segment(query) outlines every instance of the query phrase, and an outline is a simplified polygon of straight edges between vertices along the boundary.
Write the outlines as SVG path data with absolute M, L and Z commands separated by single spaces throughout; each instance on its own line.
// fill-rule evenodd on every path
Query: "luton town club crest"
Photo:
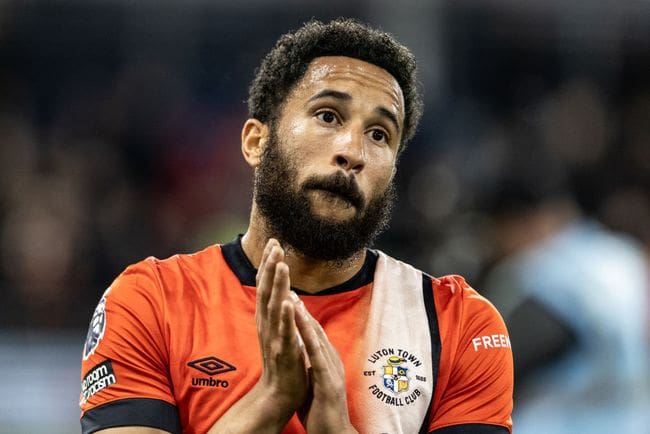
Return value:
M 407 361 L 402 357 L 396 356 L 392 356 L 387 359 L 387 364 L 383 366 L 384 371 L 383 380 L 384 386 L 393 392 L 398 393 L 409 389 L 409 378 L 407 375 L 408 369 L 403 364 Z
M 401 407 L 414 404 L 429 388 L 427 379 L 425 375 L 426 366 L 421 359 L 411 352 L 400 348 L 384 347 L 371 354 L 367 359 L 367 364 L 363 372 L 364 377 L 368 378 L 368 389 L 372 396 L 390 406 Z

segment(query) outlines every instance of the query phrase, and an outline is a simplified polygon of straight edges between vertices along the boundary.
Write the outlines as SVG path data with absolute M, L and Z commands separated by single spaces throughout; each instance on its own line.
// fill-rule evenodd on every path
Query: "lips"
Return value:
M 313 190 L 325 192 L 325 193 L 344 200 L 358 209 L 362 208 L 364 204 L 364 198 L 354 178 L 349 178 L 338 172 L 335 175 L 326 177 L 311 177 L 303 184 L 303 188 L 307 190 Z
M 351 196 L 340 191 L 334 191 L 330 189 L 312 189 L 315 191 L 320 191 L 325 193 L 326 195 L 331 196 L 338 199 L 341 199 L 353 206 L 358 207 L 357 203 L 354 197 L 351 197 Z

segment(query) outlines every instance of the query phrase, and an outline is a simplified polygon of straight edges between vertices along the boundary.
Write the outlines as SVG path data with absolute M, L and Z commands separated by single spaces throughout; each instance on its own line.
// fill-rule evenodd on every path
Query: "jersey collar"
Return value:
M 232 241 L 226 244 L 221 245 L 221 249 L 226 262 L 237 277 L 243 286 L 256 286 L 255 278 L 257 271 L 244 252 L 241 243 L 241 239 L 242 235 L 240 234 Z M 364 263 L 359 271 L 347 281 L 333 287 L 320 291 L 316 294 L 312 294 L 293 287 L 292 288 L 297 294 L 304 295 L 330 295 L 354 290 L 366 285 L 373 281 L 378 256 L 377 252 L 368 248 Z

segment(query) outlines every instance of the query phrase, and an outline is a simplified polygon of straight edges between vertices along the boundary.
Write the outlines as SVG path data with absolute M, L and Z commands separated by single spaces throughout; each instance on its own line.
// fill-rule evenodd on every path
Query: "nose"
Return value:
M 333 157 L 333 163 L 345 171 L 351 171 L 355 173 L 361 172 L 365 166 L 366 158 L 363 133 L 358 131 L 349 130 L 337 138 L 336 143 L 336 150 Z

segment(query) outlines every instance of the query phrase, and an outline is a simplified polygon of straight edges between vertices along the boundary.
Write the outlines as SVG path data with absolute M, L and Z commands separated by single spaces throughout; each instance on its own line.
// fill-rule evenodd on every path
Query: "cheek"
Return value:
M 369 161 L 374 162 L 372 166 L 373 172 L 374 172 L 378 182 L 386 184 L 391 180 L 395 173 L 395 153 L 390 147 L 371 147 L 372 150 L 369 156 Z
M 289 140 L 294 140 L 305 135 L 307 130 L 307 126 L 305 121 L 300 118 L 294 117 L 292 122 L 289 123 L 286 127 L 285 133 L 285 137 Z
M 369 196 L 373 196 L 375 197 L 383 193 L 393 178 L 394 172 L 394 165 L 392 164 L 376 165 L 372 170 L 372 173 L 365 177 L 366 190 Z
M 286 148 L 285 151 L 292 154 L 295 161 L 308 163 L 310 158 L 318 154 L 318 151 L 323 149 L 322 143 L 323 137 L 318 135 L 314 128 L 309 126 L 309 119 L 297 117 L 292 122 L 287 124 L 283 131 L 283 142 Z

